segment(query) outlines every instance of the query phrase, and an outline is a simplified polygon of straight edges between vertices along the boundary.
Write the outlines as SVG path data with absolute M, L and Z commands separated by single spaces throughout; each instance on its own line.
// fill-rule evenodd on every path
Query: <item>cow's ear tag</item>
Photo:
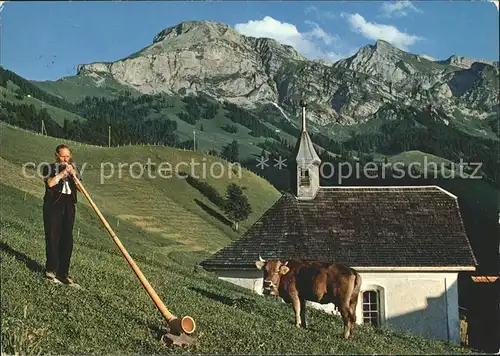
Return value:
M 265 263 L 264 261 L 256 261 L 255 264 L 257 268 L 257 269 L 261 270 L 264 267 Z
M 281 266 L 280 269 L 280 274 L 283 275 L 287 274 L 290 270 L 290 268 L 286 266 Z

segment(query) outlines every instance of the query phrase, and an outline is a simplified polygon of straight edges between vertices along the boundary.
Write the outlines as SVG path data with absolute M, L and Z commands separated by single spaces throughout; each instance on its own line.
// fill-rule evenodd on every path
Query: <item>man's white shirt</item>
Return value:
M 72 193 L 69 184 L 68 180 L 64 180 L 62 192 L 64 194 L 68 194 L 68 195 Z

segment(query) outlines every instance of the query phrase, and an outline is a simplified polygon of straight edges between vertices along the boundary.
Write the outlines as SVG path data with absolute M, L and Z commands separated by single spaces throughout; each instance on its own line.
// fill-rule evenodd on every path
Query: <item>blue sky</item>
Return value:
M 152 43 L 154 36 L 163 29 L 188 20 L 214 20 L 228 24 L 242 33 L 259 37 L 273 37 L 284 43 L 291 44 L 308 58 L 321 58 L 334 61 L 351 55 L 363 46 L 374 43 L 377 38 L 384 39 L 405 50 L 443 60 L 453 54 L 491 60 L 499 60 L 499 18 L 498 9 L 493 3 L 473 1 L 422 1 L 418 2 L 398 1 L 383 2 L 376 1 L 318 2 L 299 1 L 289 2 L 139 2 L 10 2 L 6 1 L 0 15 L 2 28 L 0 64 L 30 80 L 56 80 L 62 77 L 76 74 L 76 65 L 93 62 L 118 60 Z

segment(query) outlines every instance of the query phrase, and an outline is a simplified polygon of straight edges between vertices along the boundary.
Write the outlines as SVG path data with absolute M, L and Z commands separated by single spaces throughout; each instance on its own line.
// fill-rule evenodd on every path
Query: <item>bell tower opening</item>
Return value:
M 300 168 L 300 186 L 309 186 L 311 182 L 310 181 L 309 169 L 305 168 Z

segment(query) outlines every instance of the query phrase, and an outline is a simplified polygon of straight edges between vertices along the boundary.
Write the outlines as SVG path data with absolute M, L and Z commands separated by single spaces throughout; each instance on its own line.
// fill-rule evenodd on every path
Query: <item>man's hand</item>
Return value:
M 74 167 L 70 164 L 68 164 L 65 169 L 65 173 L 66 171 L 68 175 L 73 176 L 75 173 Z
M 59 182 L 69 174 L 68 169 L 66 166 L 65 168 L 60 171 L 53 177 L 47 179 L 47 183 L 49 187 L 52 187 L 59 183 Z
M 73 179 L 74 175 L 76 178 L 76 172 L 74 168 L 71 164 L 68 164 L 66 170 L 64 171 L 71 176 Z M 81 192 L 82 192 L 79 185 L 77 183 L 76 189 Z

